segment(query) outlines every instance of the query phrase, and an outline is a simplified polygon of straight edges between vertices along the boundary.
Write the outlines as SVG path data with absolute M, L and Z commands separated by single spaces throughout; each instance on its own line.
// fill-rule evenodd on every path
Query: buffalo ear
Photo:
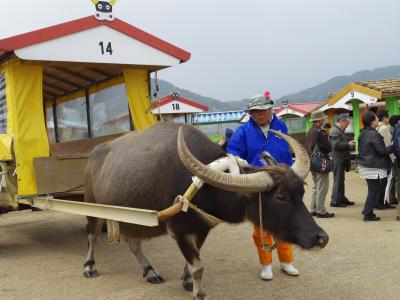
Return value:
M 266 164 L 266 166 L 274 166 L 278 165 L 277 161 L 271 156 L 271 154 L 265 151 L 261 153 L 261 157 L 263 161 L 264 160 Z

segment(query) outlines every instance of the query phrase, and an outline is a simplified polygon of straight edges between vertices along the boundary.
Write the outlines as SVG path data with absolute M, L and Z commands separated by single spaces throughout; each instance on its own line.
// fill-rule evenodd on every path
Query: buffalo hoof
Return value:
M 206 293 L 200 290 L 197 294 L 197 295 L 194 296 L 193 299 L 198 300 L 205 300 L 207 299 L 206 294 Z
M 84 271 L 83 273 L 84 277 L 89 278 L 95 278 L 99 276 L 99 272 L 98 274 L 97 270 L 92 270 L 94 271 Z
M 89 278 L 95 278 L 99 276 L 99 274 L 96 269 L 94 265 L 91 265 L 86 267 L 84 272 L 83 273 L 84 277 Z
M 163 277 L 156 273 L 154 274 L 149 274 L 151 273 L 150 271 L 146 277 L 146 279 L 149 283 L 156 284 L 160 284 L 165 282 L 165 279 L 164 281 Z
M 183 287 L 186 291 L 193 292 L 193 282 L 191 277 L 188 277 L 183 280 Z
M 154 284 L 160 284 L 165 282 L 165 281 L 162 276 L 157 273 L 151 266 L 149 266 L 145 268 L 143 275 L 149 283 Z

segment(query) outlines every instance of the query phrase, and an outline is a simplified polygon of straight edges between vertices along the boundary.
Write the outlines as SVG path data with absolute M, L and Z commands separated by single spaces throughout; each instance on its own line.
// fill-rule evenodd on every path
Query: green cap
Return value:
M 321 120 L 326 118 L 326 114 L 323 112 L 317 111 L 313 111 L 315 112 L 312 112 L 310 117 L 310 121 L 316 121 Z
M 269 92 L 265 92 L 264 94 L 257 94 L 251 98 L 250 99 L 246 110 L 248 111 L 255 110 L 265 110 L 269 109 L 273 107 L 274 103 L 270 98 L 269 96 Z

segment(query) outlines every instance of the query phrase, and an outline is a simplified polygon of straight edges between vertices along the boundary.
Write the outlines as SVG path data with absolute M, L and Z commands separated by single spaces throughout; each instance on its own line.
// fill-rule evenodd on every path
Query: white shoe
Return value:
M 272 280 L 273 278 L 272 268 L 272 264 L 268 264 L 270 265 L 266 265 L 262 267 L 261 274 L 261 278 L 264 280 Z
M 281 262 L 281 269 L 287 274 L 293 276 L 297 276 L 299 275 L 299 271 L 292 265 L 294 264 L 289 263 L 285 263 Z

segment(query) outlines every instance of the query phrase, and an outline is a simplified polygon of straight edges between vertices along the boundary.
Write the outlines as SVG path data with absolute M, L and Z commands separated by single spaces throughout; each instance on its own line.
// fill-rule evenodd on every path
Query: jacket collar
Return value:
M 340 130 L 340 131 L 344 133 L 344 130 L 335 124 L 334 126 Z
M 274 114 L 272 114 L 272 119 L 269 124 L 271 127 L 271 124 L 277 121 L 278 119 L 278 117 Z M 254 125 L 256 126 L 260 126 L 259 125 L 255 123 L 251 116 L 250 115 L 249 122 L 250 122 Z

